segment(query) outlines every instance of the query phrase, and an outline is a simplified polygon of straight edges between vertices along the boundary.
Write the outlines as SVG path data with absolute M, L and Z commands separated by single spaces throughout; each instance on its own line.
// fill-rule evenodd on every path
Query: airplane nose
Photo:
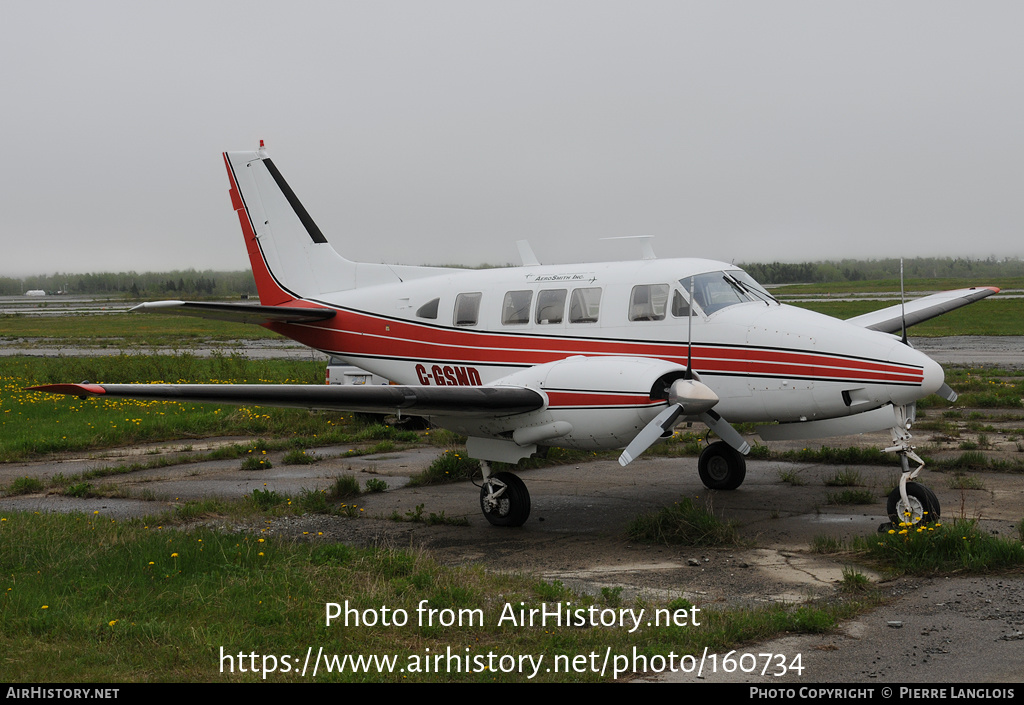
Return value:
M 944 385 L 944 370 L 939 364 L 923 353 L 901 344 L 894 348 L 890 358 L 892 362 L 904 365 L 911 365 L 922 368 L 922 380 L 920 386 L 903 387 L 891 387 L 893 403 L 900 404 L 911 403 L 937 392 Z
M 923 353 L 919 353 L 923 359 L 924 373 L 924 379 L 922 385 L 922 396 L 926 396 L 935 393 L 941 388 L 944 383 L 944 369 L 936 362 Z

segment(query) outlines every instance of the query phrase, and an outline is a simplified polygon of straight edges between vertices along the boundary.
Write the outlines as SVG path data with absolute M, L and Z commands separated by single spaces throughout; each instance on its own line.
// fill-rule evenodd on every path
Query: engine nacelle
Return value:
M 511 462 L 534 453 L 539 444 L 587 450 L 602 450 L 624 447 L 664 408 L 671 383 L 685 374 L 685 367 L 659 359 L 616 356 L 576 356 L 528 368 L 495 381 L 492 386 L 526 387 L 542 393 L 546 400 L 545 406 L 537 411 L 485 420 L 434 418 L 435 423 L 471 437 L 471 454 L 482 459 Z

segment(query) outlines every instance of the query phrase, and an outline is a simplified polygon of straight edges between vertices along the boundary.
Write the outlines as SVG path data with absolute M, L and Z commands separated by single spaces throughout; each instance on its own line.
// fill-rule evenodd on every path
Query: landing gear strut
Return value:
M 698 461 L 698 471 L 702 482 L 708 489 L 723 490 L 733 490 L 739 487 L 745 478 L 746 468 L 744 456 L 723 441 L 718 441 L 706 447 L 702 452 Z
M 480 493 L 480 502 L 483 513 L 488 522 L 495 526 L 518 527 L 525 523 L 530 513 L 531 507 L 530 496 L 525 484 L 518 476 L 508 472 L 490 474 L 488 466 L 484 465 L 484 478 Z
M 897 423 L 892 429 L 893 445 L 885 449 L 886 452 L 894 452 L 899 455 L 902 471 L 899 484 L 888 496 L 887 505 L 887 512 L 894 527 L 914 525 L 938 521 L 940 517 L 940 504 L 935 494 L 928 488 L 918 483 L 909 481 L 916 478 L 924 466 L 923 460 L 914 452 L 909 431 L 914 417 L 914 408 L 906 405 L 894 407 Z M 910 469 L 910 459 L 916 463 L 917 467 Z

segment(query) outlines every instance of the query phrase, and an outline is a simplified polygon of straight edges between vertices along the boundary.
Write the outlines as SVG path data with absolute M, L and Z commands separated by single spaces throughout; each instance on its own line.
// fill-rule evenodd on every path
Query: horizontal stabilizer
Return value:
M 266 306 L 262 305 L 206 302 L 161 301 L 141 304 L 132 308 L 131 312 L 141 312 L 186 315 L 218 320 L 247 323 L 262 324 L 270 322 L 283 323 L 308 322 L 329 319 L 335 315 L 335 311 L 327 308 L 309 307 Z
M 84 383 L 34 386 L 28 390 L 79 396 L 96 395 L 154 400 L 223 404 L 276 406 L 371 413 L 401 412 L 418 416 L 443 415 L 447 416 L 486 415 L 497 417 L 529 412 L 543 407 L 545 401 L 540 393 L 521 387 L 428 387 L 389 385 L 371 386 L 366 385 L 208 384 L 105 384 Z
M 971 288 L 943 292 L 906 302 L 905 307 L 906 327 L 920 323 L 999 292 L 997 287 L 973 287 Z M 876 311 L 851 318 L 845 322 L 869 329 L 889 333 L 899 333 L 903 327 L 904 305 L 898 304 Z

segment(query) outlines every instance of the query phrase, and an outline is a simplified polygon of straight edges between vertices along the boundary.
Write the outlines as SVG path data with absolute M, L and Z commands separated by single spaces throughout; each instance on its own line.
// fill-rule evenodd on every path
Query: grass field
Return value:
M 726 652 L 734 645 L 785 633 L 820 633 L 875 602 L 873 596 L 815 606 L 770 606 L 756 609 L 702 610 L 681 599 L 662 604 L 638 600 L 623 605 L 619 591 L 610 588 L 597 598 L 573 592 L 560 583 L 439 565 L 422 553 L 384 549 L 360 549 L 333 543 L 294 543 L 261 536 L 208 530 L 180 531 L 169 525 L 171 517 L 121 523 L 84 515 L 9 513 L 0 518 L 0 679 L 6 682 L 115 682 L 314 681 L 311 672 L 299 675 L 307 647 L 322 648 L 328 657 L 371 656 L 396 658 L 397 667 L 389 670 L 374 662 L 364 669 L 321 666 L 315 682 L 372 682 L 526 681 L 531 668 L 520 674 L 519 655 L 547 658 L 532 681 L 596 681 L 613 679 L 612 664 L 602 676 L 600 665 L 606 652 L 616 655 L 615 666 L 631 673 L 633 648 L 646 659 L 700 655 L 704 650 Z M 519 611 L 555 602 L 586 610 L 643 609 L 650 619 L 661 608 L 661 626 L 619 627 L 532 627 L 519 621 Z M 326 624 L 327 603 L 347 603 L 356 615 Z M 462 665 L 427 663 L 426 658 L 448 647 Z M 258 656 L 240 672 L 239 654 Z M 391 626 L 367 626 L 363 621 L 383 622 L 387 607 Z M 581 668 L 567 666 L 576 655 L 585 656 Z M 265 677 L 252 666 L 276 668 Z M 679 623 L 682 617 L 695 619 L 699 625 Z M 556 655 L 563 659 L 562 669 L 554 669 Z M 665 625 L 671 614 L 678 623 Z M 397 626 L 402 612 L 408 621 Z
M 872 280 L 779 285 L 771 288 L 773 294 L 787 296 L 814 295 L 849 295 L 887 293 L 899 292 L 900 286 L 898 278 L 891 280 Z M 907 279 L 904 288 L 909 298 L 931 292 L 952 290 L 977 286 L 993 286 L 1003 290 L 1012 289 L 1024 289 L 1024 277 L 997 277 L 981 276 L 976 279 L 945 278 Z
M 238 340 L 281 339 L 279 335 L 256 325 L 209 320 L 191 316 L 170 316 L 151 314 L 110 313 L 53 317 L 14 315 L 0 317 L 0 340 L 13 341 L 23 338 L 69 347 L 79 345 L 98 346 L 116 349 L 144 346 L 156 346 L 185 350 L 205 344 Z
M 1024 299 L 1005 299 L 991 297 L 914 326 L 909 329 L 910 336 L 932 337 L 953 336 L 1024 336 Z M 875 301 L 831 301 L 822 300 L 810 302 L 794 302 L 793 305 L 842 319 L 846 319 L 892 305 Z

